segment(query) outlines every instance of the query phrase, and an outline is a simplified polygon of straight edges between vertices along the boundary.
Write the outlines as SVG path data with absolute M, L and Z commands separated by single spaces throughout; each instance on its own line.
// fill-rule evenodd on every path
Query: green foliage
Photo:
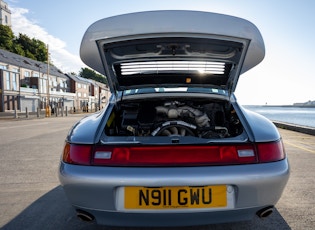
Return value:
M 14 35 L 10 27 L 4 25 L 0 25 L 0 48 L 3 49 L 7 50 L 11 52 L 13 48 Z
M 23 48 L 20 44 L 14 43 L 16 44 L 12 47 L 11 52 L 12 52 L 14 53 L 22 56 L 26 56 L 25 52 Z
M 20 33 L 18 38 L 16 39 L 16 43 L 20 45 L 24 51 L 25 52 L 25 56 L 32 59 L 43 62 L 46 62 L 48 57 L 48 54 L 46 46 L 43 42 L 34 38 L 30 39 L 27 35 L 23 34 Z
M 26 35 L 20 33 L 18 37 L 15 37 L 10 27 L 4 25 L 0 25 L 0 48 L 4 49 L 6 50 L 17 54 L 23 56 L 39 61 L 43 62 L 47 62 L 48 56 L 48 52 L 45 43 L 39 40 L 34 38 L 30 38 Z
M 91 79 L 102 83 L 107 84 L 107 78 L 100 74 L 97 74 L 95 71 L 88 68 L 81 68 L 80 73 L 79 71 L 79 76 L 87 79 Z

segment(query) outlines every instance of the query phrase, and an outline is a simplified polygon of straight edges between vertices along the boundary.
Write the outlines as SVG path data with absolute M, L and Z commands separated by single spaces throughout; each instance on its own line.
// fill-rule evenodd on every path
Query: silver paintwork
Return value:
M 271 163 L 224 166 L 180 167 L 108 167 L 71 165 L 60 161 L 59 179 L 70 202 L 74 207 L 91 213 L 99 224 L 122 226 L 183 226 L 247 220 L 251 219 L 258 210 L 277 203 L 289 178 L 289 164 L 287 159 Z M 229 16 L 203 12 L 187 11 L 155 11 L 151 12 L 136 13 L 113 17 L 101 20 L 91 25 L 84 36 L 81 48 L 81 56 L 84 62 L 101 73 L 105 73 L 98 44 L 107 41 L 122 40 L 128 38 L 136 38 L 145 34 L 149 37 L 156 35 L 161 36 L 170 33 L 184 33 L 194 36 L 209 34 L 228 40 L 240 39 L 249 45 L 242 69 L 239 73 L 243 73 L 261 62 L 264 56 L 264 44 L 258 29 L 251 23 L 243 19 Z M 162 210 L 147 211 L 139 210 L 126 210 L 122 207 L 124 186 L 146 186 L 150 187 L 165 186 L 192 186 L 215 185 L 228 185 L 228 206 L 224 209 Z M 163 94 L 151 94 L 129 95 L 122 99 L 120 91 L 118 97 L 112 96 L 106 108 L 98 113 L 83 119 L 71 129 L 67 137 L 66 142 L 77 144 L 141 144 L 146 143 L 153 144 L 162 143 L 173 144 L 170 137 L 109 137 L 104 134 L 104 127 L 117 101 L 143 98 L 148 101 L 150 97 L 163 97 Z M 228 101 L 232 104 L 244 128 L 244 132 L 237 137 L 211 140 L 189 139 L 195 144 L 259 142 L 277 141 L 281 138 L 275 126 L 268 120 L 259 115 L 244 109 L 237 102 L 233 93 L 228 96 L 222 95 L 195 93 L 185 97 L 202 96 L 217 100 Z M 176 93 L 175 98 L 184 95 Z
M 92 68 L 104 74 L 104 67 L 101 59 L 99 53 L 97 42 L 104 39 L 110 39 L 118 37 L 134 36 L 148 34 L 188 33 L 193 34 L 210 34 L 224 36 L 226 39 L 231 38 L 243 38 L 250 41 L 249 50 L 242 69 L 242 74 L 256 65 L 264 58 L 265 52 L 263 40 L 259 31 L 254 24 L 244 19 L 236 17 L 225 15 L 206 12 L 190 11 L 157 11 L 133 13 L 102 19 L 92 24 L 87 30 L 82 40 L 80 54 L 83 61 Z
M 133 13 L 121 15 L 103 19 L 96 22 L 88 28 L 82 40 L 80 52 L 81 58 L 85 64 L 105 75 L 109 74 L 104 65 L 104 56 L 102 46 L 107 43 L 126 41 L 135 39 L 139 39 L 165 37 L 195 37 L 214 38 L 223 41 L 236 41 L 242 43 L 244 47 L 240 65 L 237 66 L 237 70 L 233 73 L 234 83 L 230 85 L 232 93 L 234 91 L 239 75 L 244 73 L 258 64 L 262 61 L 265 55 L 265 49 L 262 37 L 255 25 L 248 21 L 243 19 L 231 16 L 206 12 L 190 11 L 172 11 L 157 11 Z M 114 76 L 109 76 L 111 91 L 115 88 L 110 79 Z
M 69 133 L 67 140 L 72 143 L 90 144 L 97 143 L 101 138 L 105 123 L 101 122 L 108 119 L 110 112 L 116 102 L 114 101 L 106 105 L 108 106 L 98 113 L 82 119 L 79 123 L 75 125 Z M 258 114 L 246 109 L 234 102 L 233 107 L 238 110 L 238 114 L 241 120 L 250 141 L 263 142 L 267 142 L 279 140 L 281 138 L 279 134 L 275 125 L 266 118 Z M 135 141 L 135 139 L 130 140 L 130 136 L 119 142 L 134 143 L 141 143 L 141 138 L 137 137 Z M 106 137 L 106 140 L 115 143 L 115 141 L 110 137 Z M 239 140 L 242 142 L 247 140 L 243 138 Z
M 289 176 L 288 163 L 287 159 L 277 162 L 264 164 L 231 166 L 199 167 L 152 168 L 142 167 L 100 167 L 78 166 L 61 163 L 59 178 L 69 200 L 75 207 L 89 212 L 98 215 L 97 222 L 107 225 L 130 226 L 142 226 L 144 217 L 150 216 L 148 211 L 132 211 L 120 210 L 122 201 L 121 188 L 125 186 L 146 186 L 150 187 L 167 186 L 196 186 L 225 184 L 233 187 L 233 191 L 231 195 L 235 195 L 231 202 L 235 202 L 224 211 L 216 212 L 212 209 L 204 210 L 181 210 L 175 214 L 182 214 L 188 219 L 178 222 L 175 217 L 173 221 L 163 222 L 164 214 L 159 219 L 157 214 L 163 214 L 165 211 L 158 210 L 151 212 L 153 218 L 148 226 L 156 226 L 168 224 L 170 226 L 181 226 L 189 224 L 197 225 L 201 223 L 216 223 L 219 219 L 208 219 L 201 222 L 199 218 L 195 217 L 198 213 L 219 216 L 225 216 L 225 222 L 232 221 L 238 221 L 253 218 L 256 211 L 267 206 L 276 204 L 282 193 Z M 125 217 L 128 213 L 133 215 L 132 221 L 125 221 Z M 108 217 L 114 215 L 117 222 L 110 223 Z M 244 216 L 236 215 L 235 211 L 239 211 L 239 213 L 248 213 Z M 166 211 L 166 214 L 172 213 L 172 211 Z

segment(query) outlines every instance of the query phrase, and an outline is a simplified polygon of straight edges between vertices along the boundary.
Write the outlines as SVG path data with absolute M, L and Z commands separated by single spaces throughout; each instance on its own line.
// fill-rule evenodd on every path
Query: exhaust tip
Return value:
M 90 222 L 94 220 L 94 216 L 91 214 L 85 211 L 80 210 L 76 210 L 77 212 L 77 217 L 83 221 L 86 222 Z
M 269 206 L 260 210 L 256 213 L 259 218 L 265 218 L 269 216 L 273 213 L 274 210 L 274 206 Z

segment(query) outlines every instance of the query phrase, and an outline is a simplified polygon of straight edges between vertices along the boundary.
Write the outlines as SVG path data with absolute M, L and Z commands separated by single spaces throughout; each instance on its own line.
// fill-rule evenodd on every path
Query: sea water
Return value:
M 244 106 L 245 108 L 258 113 L 264 116 L 273 121 L 277 121 L 282 122 L 294 124 L 302 126 L 315 127 L 315 108 L 299 107 L 276 106 L 275 106 Z

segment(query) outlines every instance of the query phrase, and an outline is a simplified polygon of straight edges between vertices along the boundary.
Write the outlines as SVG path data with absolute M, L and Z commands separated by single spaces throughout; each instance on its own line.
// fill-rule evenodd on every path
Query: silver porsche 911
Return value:
M 67 136 L 60 164 L 59 177 L 66 195 L 81 219 L 89 221 L 95 220 L 99 224 L 110 226 L 184 226 L 250 220 L 256 215 L 266 217 L 271 214 L 284 189 L 289 177 L 289 165 L 281 138 L 276 128 L 270 121 L 259 115 L 245 109 L 237 102 L 234 92 L 240 75 L 251 69 L 263 60 L 265 52 L 263 40 L 257 27 L 245 19 L 230 16 L 205 12 L 187 11 L 153 11 L 121 15 L 100 20 L 91 25 L 87 30 L 83 38 L 80 51 L 81 59 L 90 67 L 106 76 L 112 95 L 106 107 L 101 111 L 83 119 L 72 128 Z

